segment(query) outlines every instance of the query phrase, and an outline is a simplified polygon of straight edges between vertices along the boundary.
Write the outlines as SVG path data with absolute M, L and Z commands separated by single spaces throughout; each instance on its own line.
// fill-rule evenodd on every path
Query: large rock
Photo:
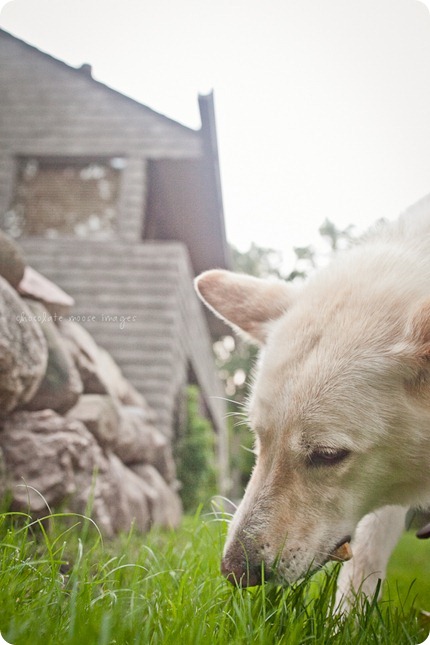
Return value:
M 0 411 L 1 416 L 6 414 L 29 401 L 34 395 L 45 373 L 48 354 L 46 341 L 32 312 L 5 279 L 0 277 Z
M 155 412 L 150 409 L 144 398 L 131 384 L 124 376 L 121 370 L 110 354 L 105 350 L 98 346 L 90 334 L 80 325 L 73 320 L 62 319 L 58 325 L 60 333 L 67 342 L 84 385 L 84 392 L 88 394 L 108 394 L 123 405 L 137 406 L 144 410 L 148 419 L 153 423 L 156 419 Z
M 98 363 L 99 349 L 96 343 L 90 334 L 80 325 L 74 321 L 66 319 L 62 319 L 59 323 L 58 327 L 61 334 L 70 351 L 80 375 L 84 389 L 84 393 L 89 394 L 107 394 L 108 391 L 102 377 Z
M 133 406 L 123 406 L 119 409 L 120 417 L 120 422 L 115 451 L 124 463 L 129 464 L 142 462 L 153 465 L 168 482 L 174 481 L 176 476 L 176 469 L 170 442 L 151 422 L 147 415 L 146 410 Z
M 0 446 L 3 450 L 8 478 L 8 486 L 12 501 L 12 508 L 42 515 L 48 512 L 46 504 L 53 510 L 59 508 L 82 514 L 90 514 L 105 535 L 111 536 L 121 531 L 128 531 L 133 523 L 141 532 L 148 529 L 150 518 L 145 486 L 139 482 L 138 476 L 131 472 L 113 455 L 106 454 L 82 423 L 61 417 L 50 410 L 35 412 L 16 412 L 6 419 L 0 434 Z
M 83 510 L 91 488 L 92 473 L 96 467 L 104 473 L 107 467 L 100 447 L 86 428 L 80 422 L 67 420 L 49 409 L 37 412 L 15 412 L 6 419 L 0 432 L 0 444 L 3 449 L 14 508 L 38 512 L 47 510 L 45 500 L 51 506 L 58 505 L 70 497 L 76 497 L 78 506 Z M 78 476 L 84 479 L 85 485 L 78 490 L 77 483 Z
M 101 446 L 105 448 L 112 447 L 116 445 L 119 432 L 120 416 L 118 408 L 113 399 L 108 395 L 84 394 L 79 399 L 76 405 L 68 411 L 67 418 L 78 420 L 83 423 L 90 432 L 94 435 Z
M 111 517 L 113 533 L 118 533 L 122 531 L 127 530 L 133 525 L 139 532 L 146 532 L 150 527 L 151 522 L 150 507 L 148 497 L 148 489 L 144 482 L 133 472 L 128 468 L 113 454 L 109 454 L 108 458 L 109 464 L 109 485 L 103 490 L 103 496 Z
M 182 516 L 182 506 L 181 501 L 178 495 L 165 481 L 158 471 L 153 466 L 140 464 L 130 467 L 147 486 L 146 494 L 148 499 L 151 517 L 151 521 L 153 525 L 165 528 L 177 528 L 181 522 Z
M 74 304 L 73 298 L 66 293 L 59 287 L 31 267 L 26 266 L 23 276 L 17 287 L 19 292 L 23 297 L 27 297 L 33 299 L 42 303 L 52 316 L 56 319 L 69 313 Z
M 12 239 L 7 236 L 4 232 L 0 231 L 0 275 L 10 284 L 15 288 L 18 286 L 23 277 L 25 269 L 25 261 L 21 250 Z
M 33 314 L 34 319 L 38 321 L 48 347 L 48 361 L 45 374 L 37 391 L 24 408 L 30 410 L 51 409 L 63 414 L 75 405 L 83 389 L 82 382 L 71 355 L 63 340 L 51 315 L 41 303 L 34 301 L 26 301 Z
M 4 456 L 2 449 L 0 447 L 0 503 L 5 497 L 7 490 L 7 483 L 6 468 Z

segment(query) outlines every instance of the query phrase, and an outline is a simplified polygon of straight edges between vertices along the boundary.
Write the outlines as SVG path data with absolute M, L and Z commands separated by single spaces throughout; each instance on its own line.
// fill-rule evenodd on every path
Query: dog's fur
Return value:
M 292 583 L 312 569 L 322 566 L 351 535 L 353 558 L 344 565 L 339 580 L 339 600 L 360 589 L 369 596 L 374 592 L 378 579 L 384 577 L 387 560 L 403 528 L 407 508 L 430 505 L 430 198 L 425 198 L 394 223 L 383 225 L 359 244 L 337 256 L 331 265 L 316 273 L 304 286 L 268 281 L 220 270 L 208 271 L 195 280 L 201 298 L 218 315 L 262 346 L 249 405 L 249 423 L 255 434 L 257 462 L 244 497 L 231 523 L 222 563 L 224 574 L 246 585 L 260 583 L 262 564 L 267 578 L 271 572 L 278 581 Z

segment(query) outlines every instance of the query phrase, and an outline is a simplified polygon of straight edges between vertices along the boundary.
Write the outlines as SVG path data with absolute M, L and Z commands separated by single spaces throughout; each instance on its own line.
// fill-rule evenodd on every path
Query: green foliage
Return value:
M 182 529 L 176 532 L 154 531 L 143 537 L 132 532 L 104 544 L 93 523 L 81 517 L 50 516 L 49 531 L 45 522 L 32 521 L 30 517 L 0 514 L 0 631 L 7 641 L 16 645 L 197 645 L 208 642 L 214 645 L 301 645 L 308 643 L 319 645 L 414 645 L 425 640 L 428 629 L 421 626 L 419 611 L 430 599 L 421 596 L 407 603 L 396 592 L 396 580 L 390 581 L 391 598 L 386 593 L 382 603 L 368 602 L 362 611 L 356 606 L 344 620 L 333 612 L 336 566 L 285 589 L 271 585 L 243 590 L 235 588 L 222 578 L 219 571 L 219 559 L 227 522 L 216 518 L 187 518 Z M 410 579 L 412 573 L 406 560 L 403 570 Z
M 187 424 L 183 436 L 179 438 L 176 448 L 177 475 L 182 486 L 180 492 L 185 512 L 194 512 L 200 504 L 204 504 L 212 496 L 216 494 L 215 444 L 212 423 L 199 412 L 199 389 L 195 386 L 188 386 L 187 391 Z

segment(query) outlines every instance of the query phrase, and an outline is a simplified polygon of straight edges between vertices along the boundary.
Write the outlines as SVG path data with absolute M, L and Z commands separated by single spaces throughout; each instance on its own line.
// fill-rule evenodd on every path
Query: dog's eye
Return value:
M 308 457 L 310 467 L 323 466 L 331 466 L 336 465 L 341 462 L 349 456 L 350 452 L 348 449 L 340 449 L 320 448 L 322 449 L 317 449 L 310 453 Z

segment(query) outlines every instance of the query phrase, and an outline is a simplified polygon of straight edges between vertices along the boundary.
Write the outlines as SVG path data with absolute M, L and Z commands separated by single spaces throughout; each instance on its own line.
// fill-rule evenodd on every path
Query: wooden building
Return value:
M 226 461 L 224 406 L 222 388 L 216 373 L 211 349 L 212 337 L 219 332 L 216 321 L 207 319 L 193 292 L 192 277 L 204 269 L 230 265 L 225 234 L 213 101 L 213 95 L 199 97 L 201 128 L 193 131 L 93 79 L 89 64 L 77 70 L 0 29 L 0 227 L 21 243 L 29 263 L 75 298 L 74 317 L 113 355 L 125 374 L 158 414 L 160 428 L 168 435 L 174 434 L 182 394 L 187 381 L 199 384 L 206 410 L 219 436 L 221 463 Z

